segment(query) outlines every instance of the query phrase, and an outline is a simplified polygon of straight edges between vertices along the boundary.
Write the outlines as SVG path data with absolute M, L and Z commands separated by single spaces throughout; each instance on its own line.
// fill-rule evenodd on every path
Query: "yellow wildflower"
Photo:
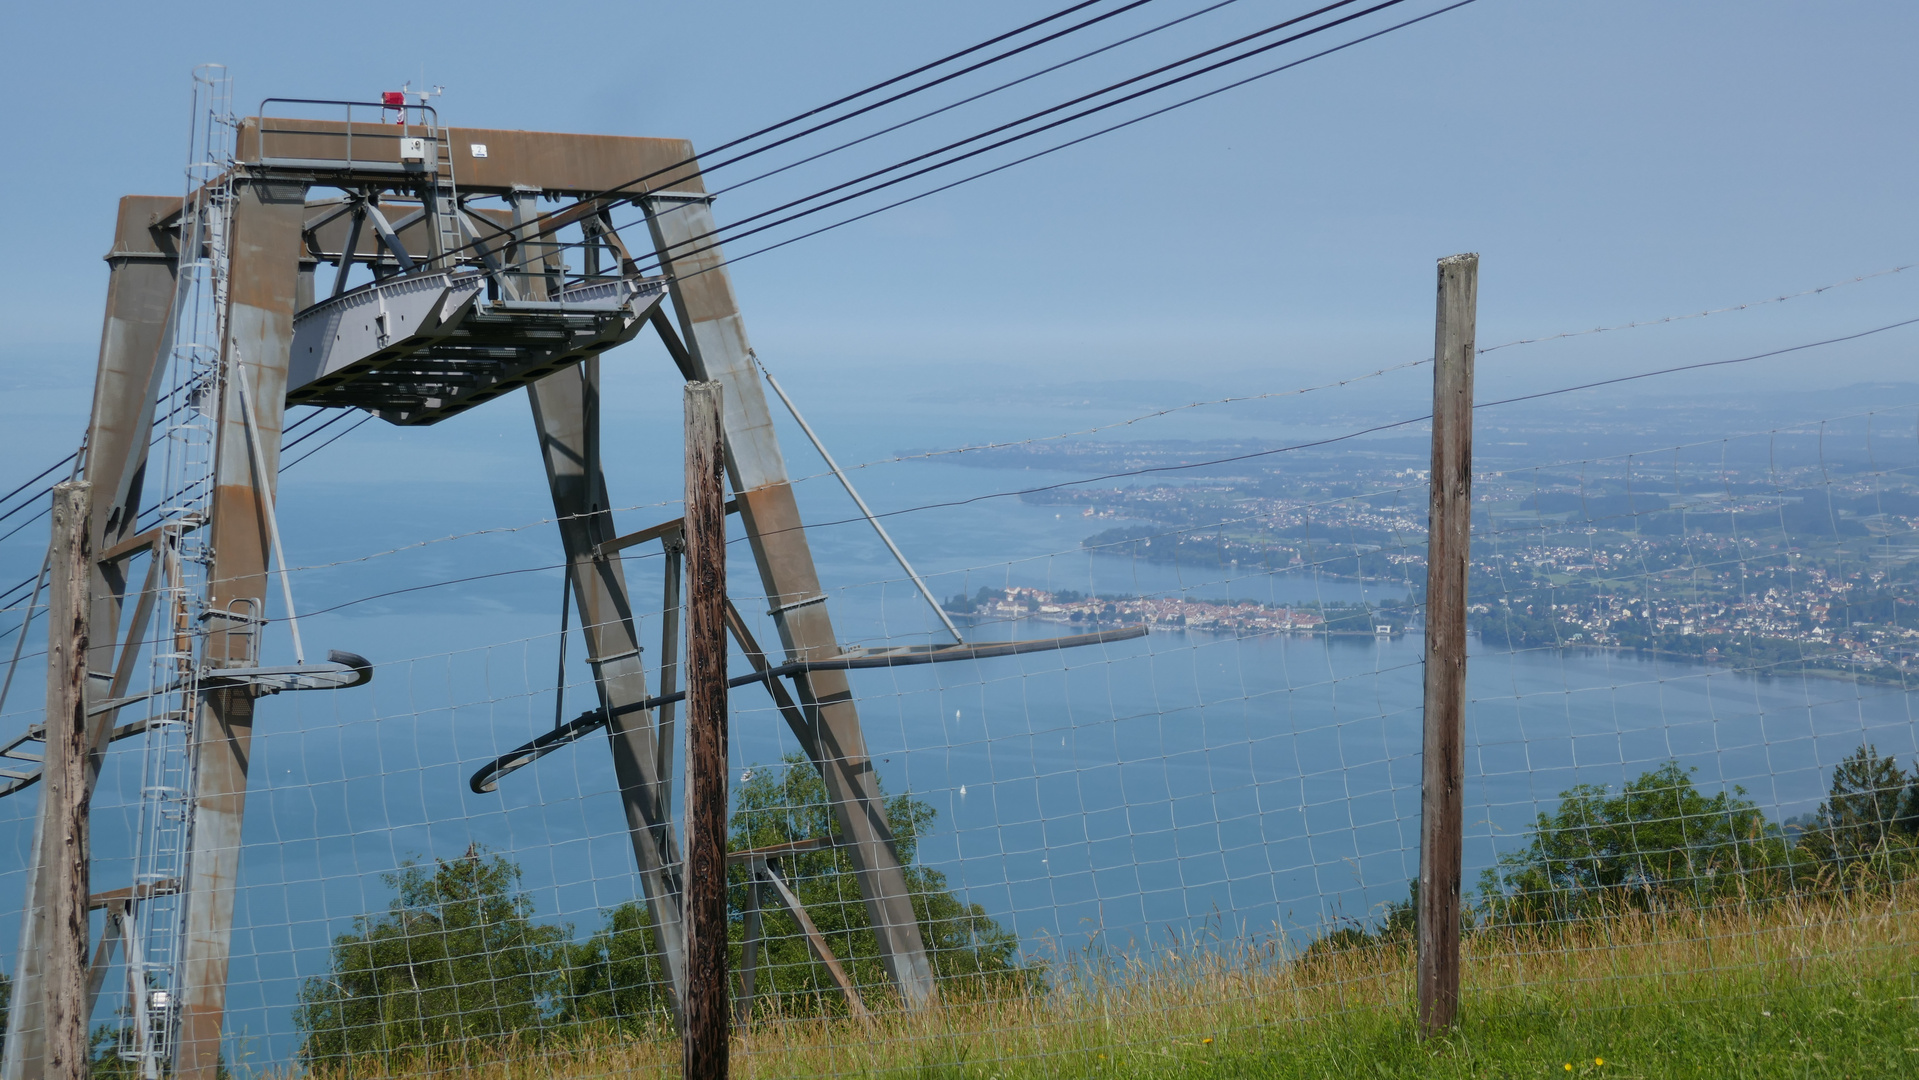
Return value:
M 1594 1062 L 1594 1066 L 1604 1066 L 1604 1058 L 1595 1057 Z

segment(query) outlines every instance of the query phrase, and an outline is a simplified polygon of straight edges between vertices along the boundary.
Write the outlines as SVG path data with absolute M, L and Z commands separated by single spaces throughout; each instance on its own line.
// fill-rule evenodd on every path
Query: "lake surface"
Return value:
M 1404 897 L 1416 869 L 1421 678 L 1418 635 L 1393 639 L 1229 636 L 1177 631 L 1113 645 L 984 661 L 853 673 L 869 748 L 888 791 L 909 791 L 939 811 L 919 856 L 1035 950 L 1142 947 L 1192 932 L 1306 934 Z M 262 702 L 255 742 L 231 975 L 230 1026 L 254 1064 L 287 1062 L 298 1045 L 290 1015 L 301 981 L 326 971 L 330 940 L 392 897 L 382 877 L 406 860 L 455 857 L 477 842 L 515 859 L 541 918 L 593 929 L 601 911 L 638 895 L 605 743 L 595 735 L 505 780 L 498 794 L 472 795 L 466 779 L 481 763 L 553 724 L 558 575 L 556 546 L 547 524 L 301 572 L 295 582 L 307 611 L 349 605 L 302 620 L 309 648 L 351 647 L 380 663 L 371 687 L 334 694 L 287 694 Z M 1906 759 L 1914 753 L 1912 699 L 1901 690 L 1820 678 L 1760 677 L 1694 664 L 1608 653 L 1474 650 L 1470 663 L 1467 780 L 1468 876 L 1524 843 L 1530 821 L 1574 783 L 1618 784 L 1671 759 L 1693 768 L 1703 789 L 1738 785 L 1777 818 L 1813 808 L 1834 764 L 1864 741 Z M 1231 567 L 1177 567 L 1079 551 L 1079 539 L 1112 525 L 1003 497 L 887 520 L 939 595 L 1014 584 L 1087 592 L 1332 602 L 1405 596 L 1405 585 Z M 514 465 L 486 487 L 440 487 L 415 506 L 366 495 L 340 514 L 350 484 L 333 476 L 290 477 L 282 499 L 295 562 L 325 564 L 420 540 L 422 514 L 443 534 L 542 518 L 538 474 Z M 939 624 L 862 522 L 819 528 L 813 541 L 841 637 L 847 641 L 931 641 Z M 863 492 L 882 511 L 1070 478 L 919 462 L 859 472 Z M 111 754 L 95 813 L 96 890 L 125 884 L 138 756 L 124 743 Z M 731 764 L 736 777 L 797 749 L 761 690 L 734 690 Z M 0 944 L 10 965 L 35 791 L 0 802 Z M 800 485 L 809 521 L 841 521 L 852 508 L 828 480 Z M 628 561 L 638 608 L 657 611 L 657 558 Z M 763 612 L 745 549 L 735 546 L 731 579 L 744 611 Z M 845 458 L 878 458 L 910 433 L 883 425 Z M 1051 636 L 1063 627 L 1030 622 L 973 628 L 976 636 Z M 592 696 L 573 640 L 566 716 Z M 455 577 L 505 572 L 478 584 L 351 600 Z M 665 505 L 621 515 L 629 529 L 678 513 Z M 671 500 L 658 483 L 623 498 L 633 506 Z

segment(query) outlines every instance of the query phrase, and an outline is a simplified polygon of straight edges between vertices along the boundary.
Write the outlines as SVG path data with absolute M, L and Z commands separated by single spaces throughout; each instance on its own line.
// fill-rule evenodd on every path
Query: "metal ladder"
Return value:
M 425 130 L 431 156 L 430 165 L 434 173 L 431 185 L 423 190 L 423 200 L 430 219 L 434 246 L 432 257 L 435 268 L 444 271 L 454 270 L 463 255 L 471 259 L 473 253 L 462 250 L 467 241 L 461 224 L 451 145 L 448 141 L 450 130 L 430 122 Z
M 429 196 L 434 224 L 435 249 L 433 255 L 435 267 L 442 270 L 453 270 L 464 253 L 465 235 L 459 220 L 457 194 L 449 176 L 445 182 L 435 184 Z
M 194 734 L 200 711 L 201 672 L 209 661 L 205 646 L 212 620 L 257 622 L 257 612 L 209 612 L 206 608 L 207 571 L 212 557 L 205 529 L 215 482 L 217 430 L 225 383 L 221 347 L 224 340 L 236 122 L 231 109 L 231 82 L 223 67 L 210 64 L 194 71 L 193 135 L 181 224 L 180 262 L 171 325 L 167 394 L 179 408 L 161 436 L 164 490 L 174 493 L 158 510 L 161 538 L 152 556 L 163 561 L 149 669 L 148 708 L 127 951 L 131 1023 L 123 1029 L 119 1052 L 147 1080 L 157 1080 L 171 1072 L 184 972 L 185 886 L 193 825 Z M 236 636 L 250 652 L 257 649 L 257 631 Z

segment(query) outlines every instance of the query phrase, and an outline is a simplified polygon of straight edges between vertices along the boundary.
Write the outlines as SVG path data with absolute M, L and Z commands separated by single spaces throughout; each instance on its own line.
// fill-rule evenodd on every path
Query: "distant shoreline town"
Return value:
M 1775 457 L 1770 441 L 1744 460 L 1714 458 L 1691 475 L 1662 476 L 1657 484 L 1624 463 L 1479 475 L 1476 480 L 1469 595 L 1471 628 L 1487 647 L 1508 649 L 1613 649 L 1724 665 L 1761 674 L 1820 674 L 1903 687 L 1919 679 L 1919 478 L 1829 456 L 1793 464 Z M 1425 576 L 1424 473 L 1389 454 L 1359 469 L 1348 458 L 1292 459 L 1286 471 L 1128 486 L 1038 490 L 1021 498 L 1032 505 L 1112 523 L 1081 541 L 1088 553 L 1150 563 L 1233 569 L 1241 576 L 1296 571 L 1333 579 L 1392 582 L 1416 599 Z M 1293 624 L 1287 611 L 1224 611 L 1169 602 L 1169 615 L 1219 619 L 1222 629 L 1287 632 Z M 1192 456 L 1193 447 L 1132 447 L 1112 464 L 1151 468 Z M 1380 607 L 1417 620 L 1417 602 L 1393 599 Z
M 1017 586 L 1002 588 L 982 587 L 974 595 L 956 594 L 942 605 L 951 615 L 1003 620 L 1031 620 L 1087 626 L 1145 625 L 1156 631 L 1212 631 L 1244 635 L 1281 634 L 1394 637 L 1407 632 L 1407 610 L 1390 605 L 1328 603 L 1272 604 L 1251 600 L 1216 600 L 1098 595 Z

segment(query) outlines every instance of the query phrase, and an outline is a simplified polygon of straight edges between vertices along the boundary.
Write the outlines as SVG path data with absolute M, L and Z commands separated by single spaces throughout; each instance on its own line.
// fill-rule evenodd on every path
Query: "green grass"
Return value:
M 1176 950 L 1025 996 L 990 1001 L 949 990 L 941 1007 L 920 1014 L 886 1013 L 869 1028 L 847 1020 L 760 1015 L 735 1041 L 732 1073 L 741 1080 L 795 1077 L 854 1077 L 893 1080 L 1023 1080 L 1027 1078 L 1416 1078 L 1438 1080 L 1568 1077 L 1649 1078 L 1876 1078 L 1919 1071 L 1919 889 L 1905 885 L 1887 894 L 1779 902 L 1659 916 L 1629 914 L 1543 930 L 1501 930 L 1467 936 L 1460 1025 L 1442 1037 L 1422 1041 L 1413 1033 L 1411 952 L 1390 946 L 1297 958 L 1258 942 Z M 652 1039 L 593 1035 L 513 1049 L 463 1047 L 463 1061 L 356 1062 L 312 1068 L 312 1080 L 461 1074 L 494 1080 L 677 1075 L 678 1044 L 664 1031 Z
M 1117 1047 L 1105 1058 L 994 1063 L 901 1070 L 901 1075 L 972 1077 L 1356 1077 L 1482 1080 L 1531 1077 L 1685 1078 L 1882 1077 L 1919 1067 L 1919 1018 L 1910 999 L 1911 979 L 1870 981 L 1853 987 L 1786 985 L 1764 995 L 1678 1002 L 1653 999 L 1601 1008 L 1580 1008 L 1550 995 L 1470 1000 L 1463 1023 L 1453 1033 L 1426 1042 L 1414 1037 L 1409 1013 L 1372 1010 L 1291 1025 L 1222 1034 L 1210 1045 L 1191 1039 L 1168 1040 L 1165 1045 Z

